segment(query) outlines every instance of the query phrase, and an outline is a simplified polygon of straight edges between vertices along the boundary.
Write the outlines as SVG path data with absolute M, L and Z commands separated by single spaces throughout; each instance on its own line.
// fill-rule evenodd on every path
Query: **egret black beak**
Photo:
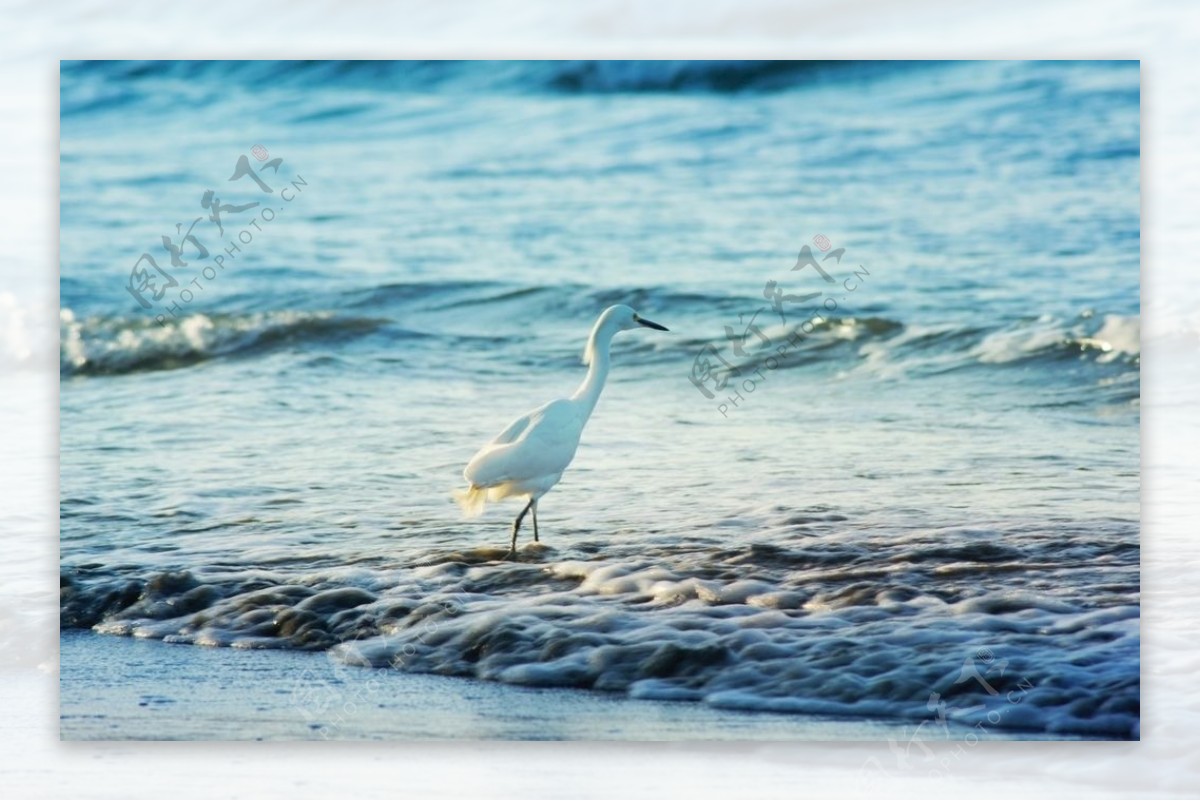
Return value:
M 661 331 L 669 331 L 669 329 L 659 324 L 640 317 L 635 317 L 635 321 L 642 326 Z

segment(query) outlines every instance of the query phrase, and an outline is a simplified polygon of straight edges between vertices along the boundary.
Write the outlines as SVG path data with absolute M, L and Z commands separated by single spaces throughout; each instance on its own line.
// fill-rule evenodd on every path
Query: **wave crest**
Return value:
M 247 314 L 193 314 L 160 324 L 147 319 L 91 317 L 80 321 L 69 308 L 60 312 L 60 375 L 113 375 L 152 370 L 174 369 L 218 357 L 255 351 L 296 341 L 360 335 L 375 330 L 384 321 L 364 318 L 338 316 L 328 312 L 277 311 Z

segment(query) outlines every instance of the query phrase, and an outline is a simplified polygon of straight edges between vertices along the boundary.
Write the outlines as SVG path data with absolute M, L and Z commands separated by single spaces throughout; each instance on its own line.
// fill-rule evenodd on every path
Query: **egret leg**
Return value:
M 511 545 L 510 550 L 505 558 L 513 557 L 515 561 L 516 551 L 516 547 L 518 532 L 523 518 L 533 505 L 534 501 L 531 499 L 517 516 L 513 524 Z
M 535 498 L 532 502 L 532 514 L 534 537 L 534 542 L 539 542 L 537 515 L 537 502 Z

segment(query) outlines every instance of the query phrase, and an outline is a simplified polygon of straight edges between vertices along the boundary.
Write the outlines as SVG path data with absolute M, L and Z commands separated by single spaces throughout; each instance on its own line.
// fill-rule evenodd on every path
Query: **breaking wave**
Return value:
M 318 569 L 172 570 L 139 575 L 77 567 L 63 573 L 61 626 L 196 645 L 321 651 L 344 664 L 450 675 L 540 687 L 572 687 L 754 710 L 927 720 L 936 701 L 951 720 L 1028 731 L 1137 738 L 1139 705 L 1136 525 L 1048 531 L 944 529 L 892 534 L 859 532 L 837 515 L 796 516 L 772 539 L 731 547 L 714 538 L 694 537 L 683 545 L 663 537 L 650 546 L 581 542 L 563 550 L 530 544 L 517 563 L 501 562 L 502 548 L 432 549 L 410 566 L 355 564 Z M 1046 583 L 1067 550 L 1076 556 L 1073 577 L 1052 591 Z
M 341 317 L 328 312 L 299 312 L 287 311 L 246 314 L 194 314 L 168 321 L 162 325 L 145 318 L 94 318 L 77 319 L 71 309 L 62 309 L 60 316 L 60 374 L 64 376 L 79 375 L 112 375 L 179 368 L 219 357 L 263 352 L 295 342 L 317 340 L 335 340 L 360 336 L 376 330 L 384 321 L 374 319 Z

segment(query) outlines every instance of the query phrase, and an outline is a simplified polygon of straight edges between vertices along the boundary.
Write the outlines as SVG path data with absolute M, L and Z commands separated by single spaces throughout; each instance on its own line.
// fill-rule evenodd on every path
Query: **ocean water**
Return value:
M 61 74 L 61 626 L 200 645 L 307 650 L 345 664 L 687 701 L 735 709 L 967 725 L 998 731 L 1117 738 L 1139 737 L 1139 72 L 1137 62 L 802 64 L 623 63 L 65 63 Z M 625 332 L 615 342 L 612 374 L 570 471 L 539 505 L 540 544 L 525 530 L 517 562 L 503 562 L 515 503 L 463 521 L 451 495 L 471 454 L 517 415 L 578 385 L 584 340 L 597 313 L 624 302 L 672 330 Z M 155 280 L 135 298 L 134 269 Z M 176 267 L 162 237 L 180 248 Z

